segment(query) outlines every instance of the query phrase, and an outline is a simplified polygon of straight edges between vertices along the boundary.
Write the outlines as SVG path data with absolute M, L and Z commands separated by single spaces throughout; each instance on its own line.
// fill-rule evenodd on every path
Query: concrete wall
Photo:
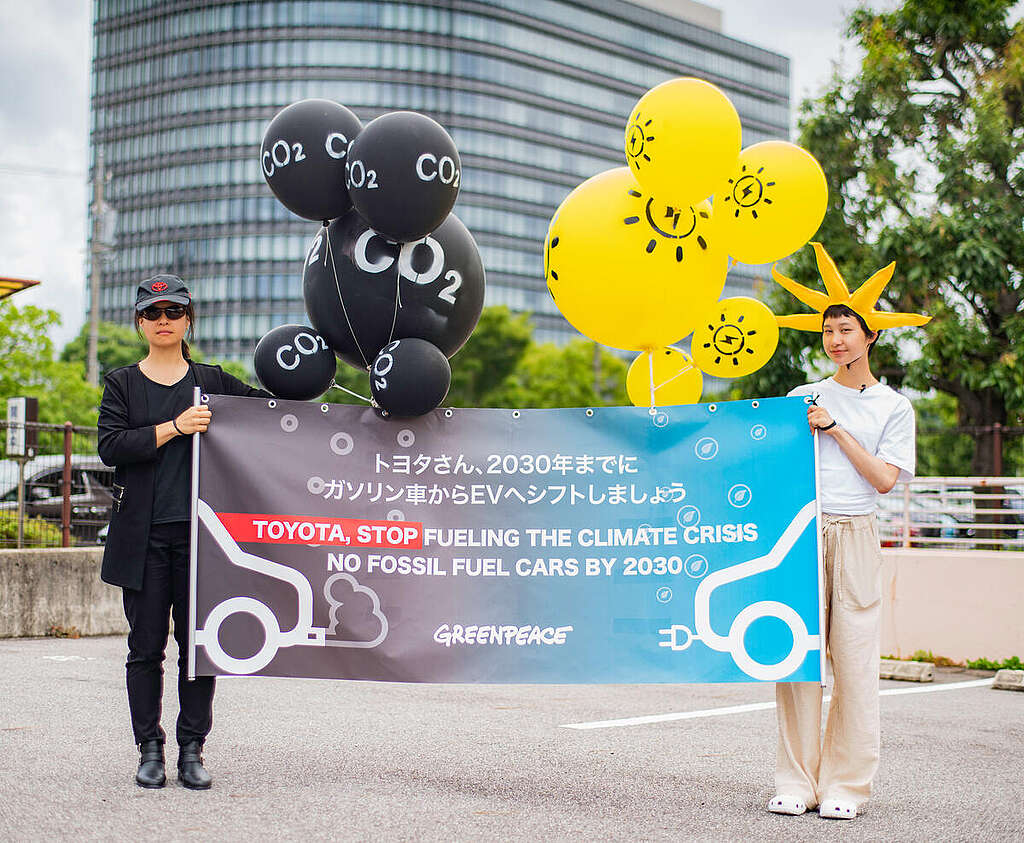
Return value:
M 910 656 L 917 650 L 930 650 L 935 656 L 945 656 L 957 661 L 981 658 L 1000 660 L 1013 656 L 1024 657 L 1024 552 L 968 550 L 883 549 L 883 609 L 881 651 L 883 655 Z
M 75 627 L 81 635 L 101 635 L 128 632 L 121 601 L 121 590 L 101 582 L 99 576 L 102 548 L 57 548 L 50 549 L 0 550 L 0 637 L 45 636 L 53 625 L 68 631 Z

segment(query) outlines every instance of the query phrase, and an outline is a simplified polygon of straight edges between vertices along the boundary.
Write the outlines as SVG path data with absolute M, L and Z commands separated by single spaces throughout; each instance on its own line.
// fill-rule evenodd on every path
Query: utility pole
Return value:
M 89 331 L 87 361 L 87 380 L 92 386 L 97 386 L 99 382 L 98 355 L 98 335 L 100 288 L 103 260 L 103 254 L 107 247 L 103 240 L 103 226 L 105 211 L 105 205 L 103 196 L 105 175 L 104 168 L 104 154 L 101 148 L 97 148 L 93 177 L 92 232 L 90 248 L 90 294 Z

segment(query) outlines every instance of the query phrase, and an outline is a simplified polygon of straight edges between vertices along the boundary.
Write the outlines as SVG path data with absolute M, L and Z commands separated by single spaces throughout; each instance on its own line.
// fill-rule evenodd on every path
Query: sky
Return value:
M 28 278 L 42 281 L 37 288 L 17 294 L 15 301 L 19 306 L 30 304 L 59 311 L 63 325 L 51 334 L 57 349 L 78 333 L 86 317 L 85 274 L 86 222 L 90 196 L 87 184 L 92 1 L 86 0 L 2 0 L 0 10 L 0 141 L 0 276 Z M 819 92 L 831 75 L 833 62 L 845 54 L 848 64 L 854 54 L 842 37 L 844 16 L 855 5 L 854 0 L 705 0 L 723 11 L 723 33 L 791 57 L 791 95 L 794 112 L 801 99 Z M 873 5 L 891 7 L 891 0 L 884 0 Z

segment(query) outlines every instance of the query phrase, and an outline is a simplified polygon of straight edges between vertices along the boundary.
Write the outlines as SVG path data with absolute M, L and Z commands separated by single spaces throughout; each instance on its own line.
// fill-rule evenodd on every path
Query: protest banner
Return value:
M 383 418 L 371 408 L 206 395 L 215 422 L 196 444 L 194 463 L 192 607 L 189 668 L 192 675 L 240 674 L 426 682 L 580 683 L 821 681 L 819 560 L 813 438 L 808 433 L 803 399 L 785 398 L 666 407 L 541 410 L 439 409 L 415 420 Z

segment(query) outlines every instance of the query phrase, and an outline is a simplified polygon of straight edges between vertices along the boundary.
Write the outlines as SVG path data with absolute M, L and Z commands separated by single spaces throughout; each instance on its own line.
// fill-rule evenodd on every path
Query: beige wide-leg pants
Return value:
M 817 683 L 780 683 L 776 686 L 779 738 L 775 779 L 776 793 L 800 797 L 810 809 L 826 798 L 852 802 L 859 806 L 867 801 L 879 759 L 879 706 L 878 685 L 881 602 L 881 553 L 874 514 L 850 516 L 822 514 L 822 545 L 824 561 L 825 631 L 834 678 L 834 685 L 823 742 L 821 738 L 822 687 Z

